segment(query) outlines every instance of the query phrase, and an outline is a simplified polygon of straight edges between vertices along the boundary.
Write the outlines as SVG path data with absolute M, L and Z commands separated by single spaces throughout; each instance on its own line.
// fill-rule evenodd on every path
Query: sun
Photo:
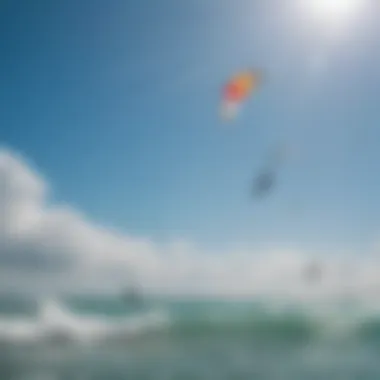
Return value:
M 320 33 L 327 36 L 332 37 L 348 32 L 349 29 L 353 28 L 357 18 L 359 17 L 363 10 L 363 7 L 367 0 L 298 0 L 301 12 L 300 16 L 307 26 L 313 28 Z
M 310 10 L 314 15 L 314 16 L 323 18 L 327 20 L 342 21 L 346 20 L 354 16 L 363 2 L 363 0 L 304 0 L 310 6 Z
M 306 52 L 310 70 L 317 77 L 326 70 L 334 56 L 339 53 L 340 49 L 355 48 L 358 40 L 356 36 L 364 31 L 363 25 L 367 16 L 371 14 L 372 0 L 291 0 L 294 24 L 289 28 L 294 34 L 298 32 L 297 39 L 303 43 L 302 45 Z
M 361 17 L 367 0 L 295 0 L 298 5 L 298 9 L 299 21 L 307 28 L 305 29 L 313 30 L 321 37 L 325 37 L 331 41 L 336 40 L 336 37 L 342 37 L 355 28 L 355 24 Z

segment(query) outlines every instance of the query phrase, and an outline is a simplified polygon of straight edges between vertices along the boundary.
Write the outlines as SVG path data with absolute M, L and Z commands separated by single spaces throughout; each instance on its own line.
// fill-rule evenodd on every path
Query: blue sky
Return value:
M 131 234 L 161 240 L 185 238 L 207 247 L 248 246 L 270 244 L 328 250 L 350 247 L 361 248 L 378 236 L 380 179 L 378 172 L 380 131 L 379 126 L 380 64 L 378 8 L 368 11 L 332 48 L 323 23 L 313 30 L 307 28 L 306 16 L 290 1 L 197 0 L 129 1 L 20 0 L 2 2 L 0 12 L 1 142 L 26 155 L 48 179 L 52 187 L 54 201 L 66 202 L 81 210 L 94 220 Z M 231 126 L 222 125 L 218 117 L 219 90 L 229 75 L 246 66 L 256 66 L 265 70 L 265 81 L 259 92 L 247 102 L 238 120 Z M 280 170 L 278 183 L 270 197 L 259 203 L 250 197 L 251 182 L 273 145 L 279 142 L 286 142 L 295 152 Z M 314 63 L 324 62 L 321 68 Z

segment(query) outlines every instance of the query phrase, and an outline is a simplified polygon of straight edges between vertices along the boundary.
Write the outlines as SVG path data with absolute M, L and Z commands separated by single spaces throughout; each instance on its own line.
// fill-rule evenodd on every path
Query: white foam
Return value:
M 67 342 L 92 343 L 104 339 L 109 339 L 113 337 L 127 337 L 138 334 L 165 327 L 169 321 L 167 316 L 164 312 L 157 310 L 153 310 L 142 314 L 138 314 L 116 318 L 106 317 L 85 316 L 75 315 L 54 300 L 48 300 L 42 305 L 39 315 L 33 318 L 0 318 L 0 339 L 15 342 L 34 342 L 47 340 L 51 340 L 59 342 Z

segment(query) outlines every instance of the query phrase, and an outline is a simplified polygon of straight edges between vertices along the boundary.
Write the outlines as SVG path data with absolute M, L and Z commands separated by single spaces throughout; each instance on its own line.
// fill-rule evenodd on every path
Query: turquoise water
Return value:
M 103 297 L 43 301 L 38 304 L 24 300 L 8 299 L 0 303 L 0 333 L 1 337 L 0 354 L 0 379 L 9 379 L 216 379 L 380 379 L 380 319 L 376 312 L 355 307 L 348 309 L 314 306 L 276 308 L 264 302 L 225 302 L 209 301 L 153 300 L 146 303 L 143 309 L 135 310 L 114 299 Z

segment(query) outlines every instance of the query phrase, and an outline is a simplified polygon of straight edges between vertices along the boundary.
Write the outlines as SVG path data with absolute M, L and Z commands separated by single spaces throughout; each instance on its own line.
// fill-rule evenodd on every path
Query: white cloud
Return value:
M 128 283 L 130 272 L 149 291 L 160 293 L 186 293 L 233 295 L 280 294 L 300 297 L 313 294 L 338 294 L 348 285 L 358 294 L 375 294 L 374 289 L 380 288 L 380 260 L 373 254 L 354 260 L 342 255 L 326 255 L 320 259 L 326 267 L 326 275 L 323 284 L 317 287 L 305 286 L 301 276 L 302 270 L 311 256 L 301 252 L 270 249 L 261 252 L 237 251 L 214 253 L 204 252 L 188 242 L 178 241 L 160 245 L 148 239 L 143 239 L 108 230 L 90 221 L 78 211 L 66 205 L 48 203 L 49 188 L 42 177 L 22 158 L 10 150 L 1 149 L 0 157 L 0 289 L 17 289 L 44 292 L 64 290 L 91 290 L 102 291 L 115 290 Z M 354 272 L 342 277 L 342 261 L 353 264 Z

